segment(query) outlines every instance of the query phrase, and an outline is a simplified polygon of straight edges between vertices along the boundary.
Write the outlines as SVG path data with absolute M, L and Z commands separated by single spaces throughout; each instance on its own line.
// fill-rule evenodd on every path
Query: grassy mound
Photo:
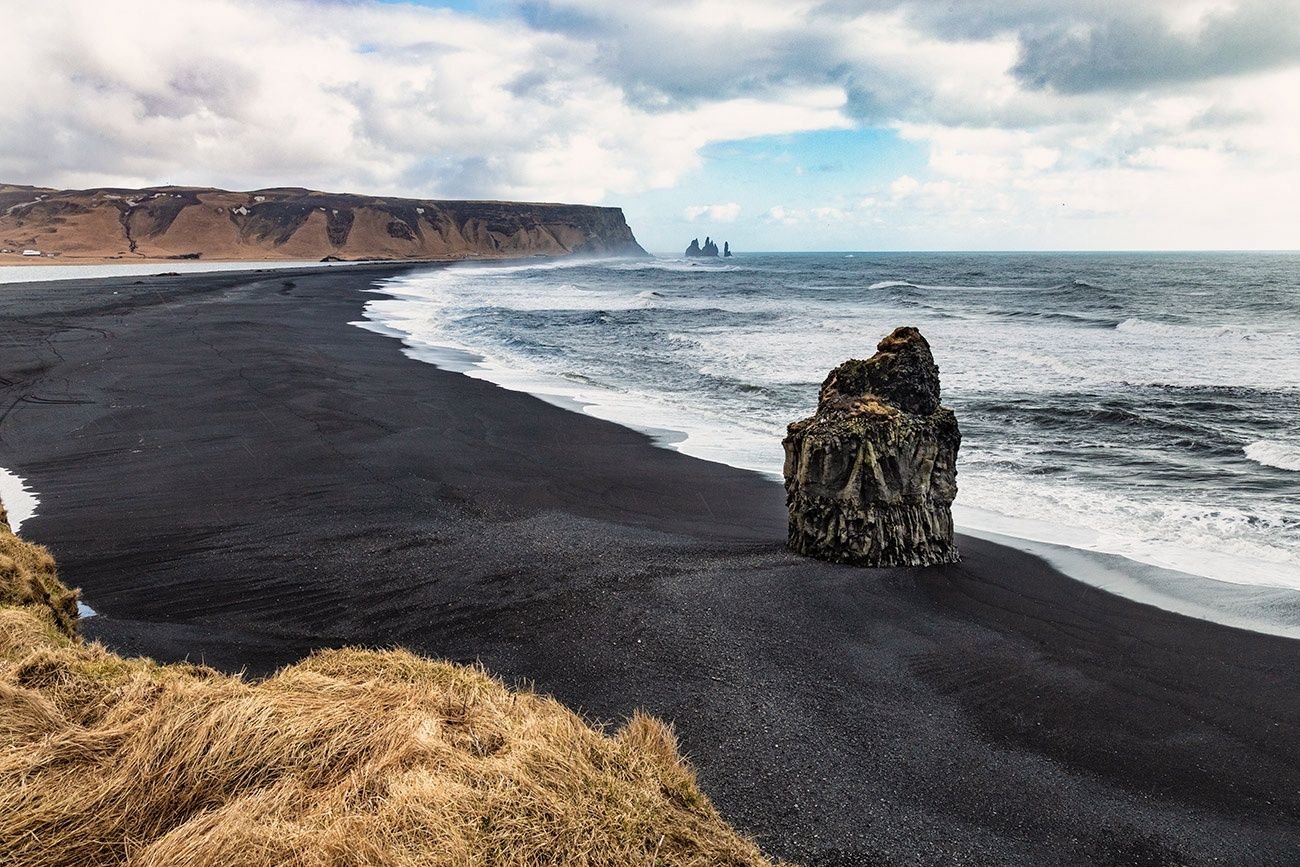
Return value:
M 199 666 L 122 658 L 77 636 L 76 593 L 61 585 L 48 551 L 19 539 L 0 521 L 0 852 L 6 865 L 330 865 L 759 865 L 768 863 L 755 846 L 727 826 L 700 792 L 666 725 L 638 714 L 612 737 L 593 729 L 553 699 L 508 689 L 482 670 L 424 659 L 403 651 L 322 651 L 261 681 L 250 682 Z

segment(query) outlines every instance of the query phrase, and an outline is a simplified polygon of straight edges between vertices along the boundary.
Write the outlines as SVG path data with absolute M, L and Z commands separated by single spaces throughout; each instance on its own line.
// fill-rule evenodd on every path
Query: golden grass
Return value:
M 312 865 L 768 865 L 756 847 L 725 824 L 699 790 L 668 726 L 638 713 L 613 736 L 595 730 L 550 697 L 510 690 L 480 669 L 425 659 L 404 651 L 325 650 L 254 683 L 198 666 L 122 658 L 77 637 L 75 594 L 59 582 L 50 553 L 20 539 L 0 523 L 0 860 L 8 867 L 59 865 Z

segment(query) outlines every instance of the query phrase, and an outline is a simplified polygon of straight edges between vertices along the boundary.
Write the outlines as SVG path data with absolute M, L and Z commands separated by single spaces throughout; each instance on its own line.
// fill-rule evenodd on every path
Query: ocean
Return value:
M 470 265 L 421 271 L 388 280 L 366 309 L 366 326 L 404 340 L 408 355 L 648 432 L 667 447 L 780 478 L 784 426 L 811 413 L 826 372 L 848 357 L 869 357 L 879 339 L 898 325 L 915 325 L 928 338 L 941 371 L 944 401 L 956 411 L 963 432 L 955 516 L 961 528 L 1098 552 L 1220 583 L 1300 591 L 1300 253 L 1003 254 L 836 253 L 832 254 L 749 254 L 704 262 L 670 258 Z

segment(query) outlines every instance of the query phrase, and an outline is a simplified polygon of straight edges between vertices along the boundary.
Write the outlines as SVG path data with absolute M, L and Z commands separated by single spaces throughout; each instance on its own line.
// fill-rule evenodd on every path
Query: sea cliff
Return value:
M 223 260 L 400 259 L 446 260 L 535 256 L 645 256 L 619 208 L 580 205 L 486 201 L 440 201 L 319 192 L 291 187 L 239 192 L 197 187 L 109 188 L 67 190 L 0 184 L 0 262 L 27 262 L 159 259 Z

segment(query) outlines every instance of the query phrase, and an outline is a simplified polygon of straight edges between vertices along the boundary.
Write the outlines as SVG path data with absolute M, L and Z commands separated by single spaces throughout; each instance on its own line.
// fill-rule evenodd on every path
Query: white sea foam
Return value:
M 1043 319 L 1001 320 L 992 329 L 984 318 L 962 318 L 884 299 L 861 305 L 843 303 L 855 287 L 832 282 L 804 286 L 801 271 L 785 281 L 786 295 L 729 294 L 647 279 L 602 279 L 593 274 L 536 281 L 502 269 L 455 268 L 393 278 L 367 307 L 365 328 L 402 336 L 409 355 L 650 433 L 681 452 L 780 477 L 783 423 L 810 410 L 816 383 L 846 356 L 869 356 L 877 337 L 902 321 L 922 325 L 943 371 L 945 391 L 968 400 L 1011 394 L 1051 407 L 1063 393 L 1121 394 L 1140 384 L 1179 388 L 1300 388 L 1300 333 L 1264 332 L 1251 341 L 1225 340 L 1216 344 L 1213 366 L 1205 364 L 1203 341 L 1223 328 L 1164 325 L 1152 330 L 1130 318 L 1125 328 L 1101 329 Z M 1210 500 L 1154 500 L 1149 491 L 1124 489 L 1125 479 L 1056 478 L 1033 474 L 1034 458 L 1003 442 L 1000 454 L 980 454 L 972 441 L 963 448 L 961 491 L 955 510 L 960 526 L 1109 554 L 1238 586 L 1300 590 L 1300 536 L 1293 511 L 1246 510 Z M 506 328 L 486 310 L 625 310 L 640 307 L 659 309 L 672 325 L 654 337 L 677 371 L 734 380 L 736 394 L 674 390 L 644 383 L 533 343 L 563 336 L 566 325 L 542 327 L 536 335 Z M 1300 468 L 1300 449 L 1263 440 L 1246 447 L 1246 457 L 1277 469 Z M 763 390 L 767 404 L 739 396 L 743 389 Z M 639 270 L 652 262 L 606 265 L 611 270 Z M 912 286 L 902 281 L 883 281 L 872 286 Z
M 11 531 L 18 532 L 23 523 L 34 515 L 39 502 L 37 495 L 32 491 L 23 478 L 0 466 L 0 500 L 6 508 Z M 77 604 L 78 615 L 83 619 L 97 616 L 97 612 L 87 604 L 78 599 Z
M 1158 322 L 1135 317 L 1122 320 L 1115 328 L 1118 332 L 1184 340 L 1252 340 L 1269 337 L 1268 333 L 1233 326 L 1193 325 Z
M 731 272 L 743 270 L 742 266 L 710 260 L 668 259 L 660 259 L 651 260 L 639 260 L 610 264 L 609 269 L 616 271 L 658 271 L 692 273 Z
M 873 283 L 866 288 L 870 291 L 892 288 L 909 288 L 930 291 L 976 293 L 1016 292 L 1037 291 L 1052 291 L 1045 287 L 1027 287 L 996 285 L 929 284 L 920 284 L 905 280 L 886 280 Z
M 425 277 L 441 271 L 449 271 L 458 277 L 480 279 L 525 274 L 531 272 L 547 272 L 586 268 L 595 265 L 606 267 L 616 267 L 621 264 L 637 264 L 640 260 L 593 259 L 587 258 L 539 258 L 534 261 L 521 262 L 513 260 L 498 265 L 487 261 L 461 264 L 453 268 L 422 272 Z
M 1282 515 L 1251 513 L 1211 504 L 1140 500 L 1126 495 L 1125 490 L 1104 489 L 1061 481 L 1049 482 L 986 466 L 967 466 L 960 474 L 960 492 L 953 516 L 960 527 L 995 532 L 1032 540 L 1122 556 L 1138 562 L 1206 577 L 1220 582 L 1300 590 L 1300 564 L 1293 549 L 1269 541 L 1270 535 L 1280 534 L 1287 525 Z
M 11 529 L 16 532 L 22 523 L 34 515 L 39 500 L 35 493 L 28 487 L 25 480 L 7 469 L 0 467 L 0 502 L 3 502 L 8 514 Z
M 1300 447 L 1269 440 L 1260 440 L 1252 443 L 1244 447 L 1243 451 L 1248 458 L 1262 465 L 1295 472 L 1300 472 Z

